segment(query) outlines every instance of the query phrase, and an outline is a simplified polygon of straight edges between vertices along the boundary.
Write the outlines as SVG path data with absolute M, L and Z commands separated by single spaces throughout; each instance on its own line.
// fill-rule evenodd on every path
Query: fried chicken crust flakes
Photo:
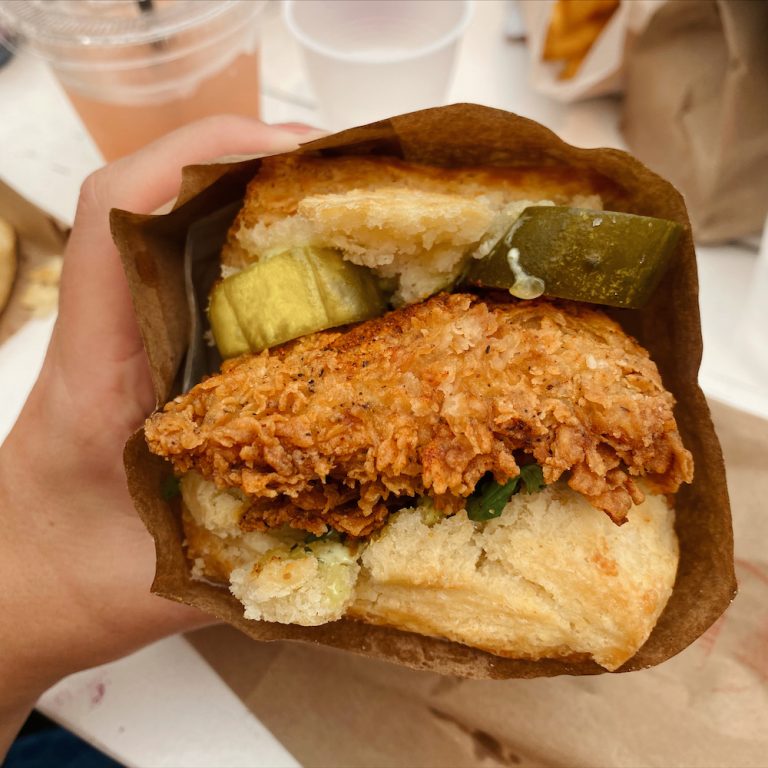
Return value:
M 692 456 L 683 446 L 673 414 L 673 401 L 648 353 L 603 313 L 577 304 L 537 301 L 498 303 L 463 294 L 441 294 L 425 302 L 400 309 L 347 330 L 313 334 L 283 347 L 226 362 L 220 374 L 210 377 L 148 419 L 145 430 L 150 450 L 171 460 L 179 475 L 194 469 L 220 487 L 241 489 L 250 503 L 239 524 L 244 531 L 287 525 L 321 534 L 330 527 L 353 536 L 367 536 L 384 524 L 388 515 L 418 496 L 431 496 L 440 510 L 459 510 L 487 471 L 501 483 L 518 474 L 520 461 L 532 459 L 541 464 L 547 484 L 561 478 L 619 524 L 645 496 L 636 481 L 641 477 L 655 493 L 673 493 L 693 476 Z

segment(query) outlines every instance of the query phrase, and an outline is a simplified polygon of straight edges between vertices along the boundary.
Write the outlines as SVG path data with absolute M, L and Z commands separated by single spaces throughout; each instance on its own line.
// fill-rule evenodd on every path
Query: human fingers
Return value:
M 89 349 L 99 350 L 104 359 L 123 360 L 141 349 L 123 269 L 109 231 L 109 210 L 114 207 L 147 213 L 155 210 L 178 192 L 182 166 L 233 154 L 274 153 L 291 149 L 311 134 L 303 126 L 275 127 L 241 116 L 217 116 L 186 126 L 154 142 L 143 149 L 92 174 L 83 185 L 74 227 L 67 250 L 60 302 L 60 321 L 68 326 L 66 335 L 73 345 L 81 345 L 85 333 Z
M 183 166 L 217 159 L 228 155 L 251 154 L 273 154 L 292 149 L 318 131 L 308 126 L 290 123 L 280 126 L 271 126 L 254 119 L 236 115 L 221 115 L 203 119 L 183 127 L 153 142 L 137 152 L 119 160 L 94 173 L 84 184 L 78 214 L 89 214 L 94 206 L 108 209 L 118 207 L 140 213 L 150 213 L 175 196 L 178 190 Z

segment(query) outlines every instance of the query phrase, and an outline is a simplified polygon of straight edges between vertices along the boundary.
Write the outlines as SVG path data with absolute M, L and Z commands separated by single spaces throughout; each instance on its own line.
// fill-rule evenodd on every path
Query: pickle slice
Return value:
M 336 250 L 305 247 L 292 249 L 254 263 L 244 270 L 219 282 L 212 292 L 208 314 L 215 340 L 223 358 L 249 351 L 254 353 L 316 331 L 363 320 L 381 314 L 385 307 L 385 302 L 372 273 L 365 268 L 345 261 Z
M 675 251 L 682 229 L 676 222 L 624 213 L 598 211 L 555 206 L 533 206 L 526 208 L 486 258 L 471 261 L 464 279 L 467 284 L 507 289 L 523 298 L 530 297 L 531 284 L 540 285 L 545 295 L 620 307 L 638 308 L 645 305 L 658 284 Z M 543 286 L 536 282 L 536 277 L 544 282 Z
M 220 282 L 214 289 L 211 294 L 208 310 L 209 321 L 216 345 L 223 358 L 234 357 L 250 352 L 250 346 L 241 329 L 234 311 L 227 297 L 226 291 L 222 289 Z

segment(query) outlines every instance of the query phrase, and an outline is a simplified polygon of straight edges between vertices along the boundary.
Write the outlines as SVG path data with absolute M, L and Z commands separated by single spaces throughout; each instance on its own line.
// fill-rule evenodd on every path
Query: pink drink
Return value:
M 168 132 L 187 123 L 212 114 L 233 113 L 259 118 L 259 78 L 257 53 L 238 55 L 222 70 L 203 80 L 189 92 L 159 103 L 136 104 L 110 103 L 78 93 L 75 89 L 64 85 L 64 89 L 84 124 L 106 160 L 110 161 L 130 153 Z
M 22 33 L 33 50 L 48 60 L 69 98 L 106 160 L 112 160 L 131 152 L 171 130 L 202 117 L 220 113 L 235 113 L 259 117 L 259 75 L 257 43 L 258 21 L 264 3 L 253 0 L 156 0 L 140 4 L 134 0 L 59 0 L 55 3 L 29 0 L 25 3 L 13 3 L 3 9 L 10 25 Z

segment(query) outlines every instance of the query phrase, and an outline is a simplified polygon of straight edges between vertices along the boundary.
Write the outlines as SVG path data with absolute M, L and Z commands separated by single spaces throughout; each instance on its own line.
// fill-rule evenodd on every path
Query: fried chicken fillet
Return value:
M 691 454 L 683 447 L 673 414 L 673 401 L 648 353 L 602 312 L 581 305 L 546 301 L 497 302 L 465 294 L 443 294 L 345 330 L 313 334 L 283 347 L 226 362 L 222 370 L 171 402 L 146 422 L 146 437 L 152 452 L 170 459 L 179 475 L 194 469 L 221 488 L 241 488 L 250 504 L 239 525 L 247 532 L 286 525 L 320 534 L 331 528 L 356 537 L 367 536 L 384 524 L 389 514 L 420 496 L 430 496 L 440 510 L 459 510 L 485 473 L 491 472 L 500 483 L 518 474 L 521 462 L 536 460 L 549 484 L 560 478 L 618 523 L 645 497 L 636 480 L 642 478 L 653 492 L 673 493 L 694 474 Z

